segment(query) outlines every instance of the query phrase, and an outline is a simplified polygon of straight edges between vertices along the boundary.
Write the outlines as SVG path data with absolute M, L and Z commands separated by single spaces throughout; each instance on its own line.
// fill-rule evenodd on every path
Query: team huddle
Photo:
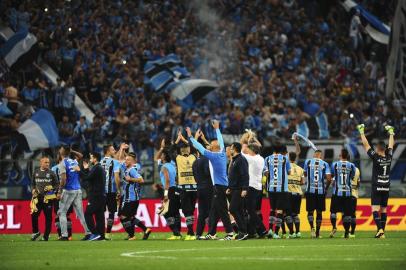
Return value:
M 164 217 L 173 234 L 167 240 L 244 240 L 252 238 L 300 238 L 300 213 L 302 197 L 306 197 L 306 210 L 312 238 L 319 238 L 322 221 L 322 214 L 326 209 L 326 195 L 331 185 L 332 189 L 330 216 L 332 230 L 329 237 L 334 237 L 337 231 L 337 214 L 341 212 L 345 238 L 355 237 L 357 200 L 360 181 L 360 170 L 351 162 L 348 150 L 342 149 L 338 160 L 330 164 L 323 160 L 323 152 L 316 149 L 312 158 L 305 161 L 302 169 L 297 163 L 301 148 L 297 136 L 292 137 L 295 143 L 295 152 L 288 152 L 286 146 L 274 144 L 271 156 L 264 158 L 260 155 L 262 146 L 252 131 L 244 133 L 239 142 L 234 142 L 226 149 L 218 123 L 215 119 L 212 123 L 217 137 L 209 142 L 199 129 L 193 136 L 190 128 L 186 128 L 186 139 L 179 130 L 177 140 L 169 144 L 164 139 L 156 156 L 163 193 L 162 206 L 158 213 Z M 51 230 L 53 210 L 56 214 L 55 221 L 60 240 L 69 240 L 72 235 L 72 224 L 69 217 L 74 208 L 85 232 L 84 240 L 108 240 L 112 238 L 112 229 L 116 212 L 128 236 L 126 240 L 135 240 L 135 227 L 143 230 L 143 239 L 147 240 L 152 231 L 136 218 L 137 209 L 141 198 L 141 186 L 143 182 L 136 154 L 128 151 L 128 145 L 123 142 L 117 152 L 112 145 L 105 145 L 103 158 L 96 152 L 90 154 L 90 162 L 83 160 L 83 156 L 69 147 L 60 147 L 58 164 L 51 168 L 49 158 L 41 157 L 40 168 L 35 171 L 33 180 L 31 210 L 33 231 L 32 240 L 39 239 L 38 218 L 42 210 L 46 220 L 46 228 L 41 240 L 47 241 Z M 389 136 L 388 146 L 380 141 L 373 150 L 364 134 L 364 127 L 362 123 L 358 128 L 363 145 L 373 163 L 371 202 L 374 220 L 377 227 L 376 238 L 384 238 L 390 181 L 389 175 L 394 143 L 394 127 L 385 126 Z M 263 222 L 261 207 L 263 192 L 268 196 L 271 208 L 268 228 Z M 88 202 L 85 212 L 83 213 L 81 183 L 86 187 Z M 217 224 L 221 219 L 226 235 L 222 238 L 217 237 Z M 187 229 L 186 235 L 182 236 L 180 209 L 185 217 Z M 197 225 L 195 219 L 195 205 L 198 201 Z M 105 210 L 109 213 L 105 222 Z M 303 194 L 302 185 L 306 188 Z M 204 233 L 207 224 L 208 232 Z

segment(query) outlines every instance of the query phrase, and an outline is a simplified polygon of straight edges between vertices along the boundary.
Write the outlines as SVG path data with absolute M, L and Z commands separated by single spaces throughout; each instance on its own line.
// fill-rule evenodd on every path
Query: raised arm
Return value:
M 200 133 L 200 137 L 204 143 L 205 145 L 209 145 L 210 144 L 206 138 L 203 132 L 201 130 Z
M 124 150 L 129 148 L 129 145 L 125 143 L 122 143 L 120 146 L 120 148 L 118 152 L 116 153 L 115 158 L 118 160 L 122 160 L 124 159 L 126 155 Z
M 202 155 L 204 155 L 206 150 L 203 145 L 198 142 L 194 137 L 193 139 L 192 133 L 189 127 L 186 128 L 187 135 L 192 143 L 193 147 L 197 149 Z
M 177 144 L 181 141 L 185 143 L 188 143 L 188 141 L 184 138 L 182 134 L 182 130 L 180 128 L 178 131 L 177 141 L 176 139 L 175 144 Z
M 389 149 L 393 149 L 394 145 L 394 127 L 387 125 L 386 127 L 385 125 L 385 130 L 388 132 L 389 136 L 388 147 Z
M 365 127 L 365 125 L 363 124 L 359 124 L 361 125 L 357 125 L 357 128 L 360 134 L 361 140 L 363 144 L 364 148 L 367 152 L 369 151 L 371 147 L 364 133 Z
M 77 151 L 71 150 L 71 153 L 75 155 L 78 160 L 82 159 L 83 158 L 83 154 Z
M 162 139 L 160 146 L 160 148 L 157 152 L 154 159 L 155 159 L 155 161 L 161 160 L 160 159 L 161 155 L 163 150 L 164 150 L 165 146 L 165 139 Z
M 301 152 L 300 144 L 298 142 L 297 137 L 295 134 L 293 138 L 295 146 L 296 160 L 295 160 L 296 162 L 299 158 L 299 156 Z
M 215 120 L 214 119 L 212 124 L 214 129 L 215 129 L 218 143 L 220 147 L 220 149 L 222 152 L 225 148 L 224 142 L 221 132 L 219 128 L 219 121 Z

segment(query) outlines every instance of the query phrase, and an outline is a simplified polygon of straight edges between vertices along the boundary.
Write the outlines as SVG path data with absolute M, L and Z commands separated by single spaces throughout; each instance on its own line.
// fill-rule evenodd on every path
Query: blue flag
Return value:
M 31 151 L 57 146 L 59 143 L 59 136 L 58 131 L 55 120 L 52 114 L 48 111 L 44 109 L 41 109 L 34 113 L 31 119 L 27 120 L 18 128 L 18 132 L 24 135 L 27 141 L 29 147 Z
M 26 30 L 23 30 L 16 33 L 7 40 L 0 48 L 0 55 L 4 60 L 10 68 L 21 56 L 22 56 L 30 51 L 32 47 L 36 44 L 37 38 Z
M 153 61 L 149 61 L 145 64 L 144 69 L 144 83 L 152 89 L 157 92 L 166 92 L 174 88 L 178 84 L 181 79 L 189 78 L 190 74 L 187 70 L 183 65 L 179 57 L 175 54 L 170 54 L 166 56 Z

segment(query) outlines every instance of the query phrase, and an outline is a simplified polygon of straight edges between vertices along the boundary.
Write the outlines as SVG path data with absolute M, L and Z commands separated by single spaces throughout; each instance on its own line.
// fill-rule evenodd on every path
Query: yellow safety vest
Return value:
M 358 193 L 358 182 L 360 178 L 360 171 L 357 167 L 356 170 L 354 178 L 352 180 L 351 185 L 352 187 L 351 192 L 351 196 L 356 197 L 354 198 L 358 198 L 359 194 Z
M 178 179 L 177 177 L 178 185 L 196 185 L 196 182 L 193 173 L 192 165 L 196 159 L 197 158 L 193 155 L 186 156 L 178 155 L 176 158 L 177 171 Z
M 288 188 L 289 192 L 302 195 L 303 194 L 301 186 L 301 180 L 303 176 L 304 172 L 304 170 L 299 166 L 297 164 L 291 163 L 291 172 L 288 176 Z

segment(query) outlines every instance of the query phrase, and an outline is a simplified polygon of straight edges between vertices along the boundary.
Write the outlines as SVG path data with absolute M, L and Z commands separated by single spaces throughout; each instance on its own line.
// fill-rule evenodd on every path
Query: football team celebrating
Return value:
M 177 140 L 171 143 L 163 139 L 155 156 L 158 167 L 162 191 L 162 205 L 157 213 L 164 217 L 172 233 L 168 240 L 243 240 L 255 238 L 301 238 L 300 223 L 301 198 L 306 197 L 306 210 L 312 238 L 320 238 L 320 230 L 326 205 L 326 195 L 331 186 L 330 220 L 332 227 L 330 237 L 335 237 L 337 230 L 337 214 L 341 212 L 344 231 L 343 238 L 355 238 L 356 211 L 361 171 L 351 162 L 348 149 L 342 148 L 338 160 L 330 164 L 323 160 L 323 151 L 316 149 L 312 158 L 305 160 L 302 167 L 297 163 L 301 148 L 297 135 L 293 136 L 296 151 L 288 152 L 286 146 L 273 144 L 271 155 L 264 158 L 260 155 L 262 147 L 254 132 L 247 130 L 239 140 L 226 148 L 218 120 L 213 120 L 212 124 L 217 137 L 209 142 L 201 130 L 197 130 L 194 135 L 188 126 L 184 133 L 179 129 Z M 33 172 L 31 213 L 33 233 L 30 240 L 48 241 L 52 226 L 52 211 L 57 215 L 54 220 L 60 241 L 72 240 L 72 222 L 69 216 L 74 210 L 85 232 L 84 241 L 111 240 L 116 215 L 128 235 L 126 240 L 135 240 L 135 227 L 140 228 L 143 233 L 142 240 L 148 240 L 152 230 L 136 217 L 141 198 L 141 187 L 144 181 L 136 153 L 129 152 L 129 145 L 123 142 L 117 151 L 112 144 L 104 145 L 103 156 L 93 151 L 88 160 L 68 146 L 62 146 L 58 152 L 58 164 L 50 169 L 50 158 L 45 156 L 40 158 L 40 167 Z M 364 134 L 365 125 L 361 124 L 357 127 L 366 152 L 373 162 L 371 201 L 373 216 L 377 229 L 375 238 L 385 238 L 386 208 L 388 203 L 390 182 L 389 178 L 394 144 L 394 127 L 385 126 L 389 136 L 388 146 L 382 141 L 372 148 Z M 262 202 L 264 194 L 270 199 L 269 226 L 263 223 Z M 45 230 L 42 237 L 38 227 L 38 221 L 41 211 L 45 217 Z M 221 220 L 224 227 L 225 237 L 217 237 L 217 223 Z M 82 201 L 82 184 L 87 191 L 87 206 L 84 213 Z M 182 235 L 181 212 L 185 218 L 186 232 Z M 197 201 L 198 205 L 197 221 L 195 219 L 195 207 Z

